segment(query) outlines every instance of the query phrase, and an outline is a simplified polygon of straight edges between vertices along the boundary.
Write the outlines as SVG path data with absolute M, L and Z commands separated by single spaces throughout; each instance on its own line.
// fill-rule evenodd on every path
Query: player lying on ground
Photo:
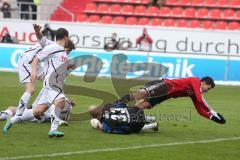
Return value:
M 68 63 L 68 55 L 71 50 L 75 49 L 73 42 L 69 38 L 69 34 L 67 30 L 63 28 L 59 28 L 56 32 L 56 42 L 49 45 L 44 48 L 40 54 L 37 54 L 32 63 L 32 72 L 30 78 L 33 83 L 35 82 L 37 75 L 37 66 L 39 65 L 40 61 L 44 61 L 44 64 L 46 71 L 44 71 L 45 75 L 43 86 L 43 93 L 39 100 L 36 108 L 27 110 L 27 112 L 21 116 L 16 116 L 7 121 L 3 129 L 3 133 L 7 133 L 10 127 L 15 123 L 21 121 L 25 121 L 32 118 L 41 116 L 52 104 L 54 108 L 50 111 L 51 117 L 51 126 L 50 130 L 48 134 L 49 137 L 60 137 L 65 136 L 63 132 L 58 131 L 59 121 L 59 116 L 61 111 L 65 105 L 65 97 L 63 89 L 64 81 L 66 77 L 69 67 L 67 61 Z M 56 74 L 53 79 L 51 79 L 51 76 Z M 50 84 L 50 82 L 54 83 L 54 86 Z M 59 71 L 58 69 L 61 65 L 61 69 Z M 54 80 L 54 82 L 50 81 Z
M 137 107 L 128 107 L 125 103 L 117 102 L 119 103 L 111 104 L 107 104 L 102 107 L 91 107 L 89 108 L 89 112 L 92 117 L 91 123 L 92 127 L 97 128 L 107 133 L 122 134 L 126 134 L 137 133 L 141 131 L 141 130 L 150 129 L 157 131 L 158 129 L 158 124 L 159 123 L 155 122 L 155 117 L 151 116 L 145 116 L 143 109 L 141 109 Z
M 65 106 L 61 111 L 59 119 L 59 125 L 68 125 L 67 121 L 70 119 L 70 114 L 72 109 L 76 104 L 77 103 L 73 100 L 70 100 L 66 98 Z M 5 110 L 0 112 L 0 121 L 6 120 L 11 117 L 15 115 L 17 109 L 18 108 L 14 106 L 10 106 L 5 109 Z M 32 117 L 32 119 L 28 119 L 27 121 L 34 122 L 42 123 L 45 122 L 50 122 L 50 111 L 52 108 L 51 106 L 44 114 L 38 117 Z M 42 91 L 40 91 L 40 93 L 38 97 L 36 99 L 32 105 L 29 109 L 35 109 L 37 107 L 37 103 L 40 97 L 41 97 Z M 28 112 L 28 111 L 27 107 L 23 113 L 24 114 Z
M 153 81 L 148 83 L 141 89 L 138 92 L 134 93 L 130 93 L 119 100 L 121 102 L 127 103 L 132 100 L 142 100 L 137 106 L 142 109 L 150 109 L 156 105 L 166 100 L 171 98 L 186 97 L 190 97 L 196 109 L 200 115 L 215 122 L 220 124 L 224 124 L 226 122 L 224 118 L 221 114 L 214 111 L 207 103 L 202 94 L 205 93 L 215 87 L 215 85 L 214 80 L 210 77 L 205 77 L 200 80 L 199 78 L 195 77 L 188 77 L 190 78 L 171 79 L 173 80 L 168 79 L 164 79 Z

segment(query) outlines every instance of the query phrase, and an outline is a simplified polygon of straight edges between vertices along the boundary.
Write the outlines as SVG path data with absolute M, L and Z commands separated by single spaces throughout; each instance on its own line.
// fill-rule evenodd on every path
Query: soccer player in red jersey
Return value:
M 215 85 L 214 80 L 210 77 L 204 77 L 200 79 L 196 77 L 188 77 L 190 78 L 170 79 L 164 79 L 149 82 L 141 89 L 138 92 L 134 93 L 130 93 L 127 95 L 121 98 L 119 101 L 126 103 L 127 103 L 132 100 L 141 100 L 139 104 L 137 106 L 142 109 L 149 109 L 162 102 L 166 100 L 171 98 L 186 97 L 190 97 L 196 109 L 200 115 L 217 123 L 223 124 L 226 122 L 222 115 L 214 111 L 207 103 L 202 95 L 204 93 L 215 87 Z

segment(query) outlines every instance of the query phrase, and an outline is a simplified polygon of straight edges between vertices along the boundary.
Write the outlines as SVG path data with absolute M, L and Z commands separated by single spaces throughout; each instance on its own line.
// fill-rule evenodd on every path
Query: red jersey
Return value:
M 209 119 L 211 118 L 211 114 L 210 111 L 211 109 L 206 102 L 201 92 L 201 81 L 199 78 L 195 77 L 188 77 L 190 78 L 172 79 L 173 80 L 167 79 L 162 79 L 164 80 L 166 85 L 167 85 L 167 94 L 168 98 L 186 97 L 190 97 L 191 98 L 194 105 L 199 114 Z

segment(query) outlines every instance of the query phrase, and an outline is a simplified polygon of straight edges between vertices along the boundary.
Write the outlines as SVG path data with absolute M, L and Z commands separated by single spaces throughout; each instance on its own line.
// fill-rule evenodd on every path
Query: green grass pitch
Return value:
M 85 160 L 107 160 L 111 159 L 118 160 L 156 160 L 187 160 L 239 160 L 240 156 L 240 97 L 240 87 L 232 86 L 215 86 L 217 87 L 205 95 L 206 100 L 213 108 L 224 116 L 227 122 L 225 125 L 219 125 L 200 116 L 196 111 L 190 99 L 188 98 L 172 99 L 165 102 L 146 112 L 148 114 L 156 115 L 161 128 L 158 132 L 150 131 L 145 131 L 138 134 L 128 135 L 119 135 L 105 134 L 91 128 L 88 121 L 81 122 L 77 121 L 71 122 L 69 126 L 59 128 L 65 132 L 65 137 L 58 139 L 57 138 L 49 139 L 47 135 L 50 125 L 46 123 L 42 124 L 29 123 L 17 124 L 13 126 L 7 136 L 0 132 L 0 160 L 6 159 L 7 156 L 10 159 L 62 160 L 84 159 Z M 0 72 L 0 109 L 3 110 L 6 106 L 13 105 L 17 105 L 19 98 L 23 92 L 23 88 L 18 82 L 18 76 L 14 73 L 6 73 Z M 95 83 L 89 84 L 83 82 L 82 78 L 72 76 L 68 78 L 67 83 L 77 85 L 81 85 L 109 92 L 114 93 L 114 90 L 109 79 L 98 79 Z M 77 100 L 78 104 L 72 112 L 77 113 L 86 111 L 88 105 L 100 103 L 102 101 L 92 98 L 69 95 L 68 96 Z M 37 92 L 41 87 L 41 83 L 37 83 Z M 4 126 L 5 122 L 0 122 L 0 128 Z M 225 141 L 223 140 L 229 138 L 238 138 Z

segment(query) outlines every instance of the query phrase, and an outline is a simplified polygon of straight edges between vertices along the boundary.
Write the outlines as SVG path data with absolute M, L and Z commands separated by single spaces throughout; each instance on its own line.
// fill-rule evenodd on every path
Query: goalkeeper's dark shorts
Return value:
M 152 107 L 156 106 L 155 105 L 160 103 L 168 99 L 167 94 L 167 86 L 164 81 L 165 80 L 154 80 L 156 81 L 152 81 L 146 84 L 143 88 L 143 89 L 147 91 L 149 97 L 148 100 Z
M 129 109 L 128 107 L 128 111 L 130 116 L 130 123 L 131 133 L 138 133 L 143 127 L 145 123 L 145 115 L 143 109 L 141 109 L 137 107 L 130 107 Z

